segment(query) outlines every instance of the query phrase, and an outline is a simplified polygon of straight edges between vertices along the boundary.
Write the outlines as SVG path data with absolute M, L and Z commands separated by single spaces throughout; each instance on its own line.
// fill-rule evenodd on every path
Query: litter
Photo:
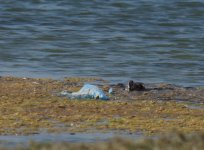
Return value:
M 114 93 L 113 92 L 113 89 L 111 87 L 108 92 L 110 94 Z
M 73 92 L 71 93 L 66 91 L 62 91 L 60 94 L 61 96 L 65 96 L 71 99 L 95 99 L 108 100 L 109 98 L 105 95 L 103 91 L 96 86 L 94 85 L 89 84 L 85 84 L 78 92 Z

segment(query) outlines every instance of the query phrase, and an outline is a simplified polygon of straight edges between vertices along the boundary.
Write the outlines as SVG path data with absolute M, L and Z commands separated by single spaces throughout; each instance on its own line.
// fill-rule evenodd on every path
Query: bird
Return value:
M 128 83 L 128 86 L 127 90 L 130 91 L 141 91 L 145 90 L 145 87 L 143 83 L 141 82 L 135 82 L 132 80 L 131 79 Z

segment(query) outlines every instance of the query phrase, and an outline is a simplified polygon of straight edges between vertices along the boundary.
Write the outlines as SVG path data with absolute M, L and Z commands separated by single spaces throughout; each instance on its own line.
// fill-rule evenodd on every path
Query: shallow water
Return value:
M 115 82 L 128 80 L 131 78 L 143 82 L 167 82 L 187 86 L 199 86 L 204 84 L 204 2 L 199 0 L 197 1 L 182 1 L 176 0 L 168 1 L 164 0 L 150 1 L 139 0 L 136 2 L 133 0 L 120 1 L 114 0 L 101 1 L 97 0 L 83 1 L 67 0 L 32 0 L 28 1 L 18 0 L 11 0 L 7 1 L 1 1 L 0 8 L 0 75 L 7 75 L 33 77 L 46 77 L 61 78 L 65 76 L 98 76 Z
M 119 133 L 108 132 L 110 133 L 85 133 L 67 134 L 45 134 L 25 135 L 20 135 L 16 136 L 14 135 L 0 136 L 0 147 L 4 147 L 6 146 L 10 147 L 23 145 L 22 146 L 28 145 L 31 142 L 69 142 L 73 143 L 88 142 L 88 143 L 105 141 L 109 140 L 114 137 L 118 137 L 129 138 L 136 140 L 140 138 L 144 137 L 144 135 L 138 133 L 138 134 Z

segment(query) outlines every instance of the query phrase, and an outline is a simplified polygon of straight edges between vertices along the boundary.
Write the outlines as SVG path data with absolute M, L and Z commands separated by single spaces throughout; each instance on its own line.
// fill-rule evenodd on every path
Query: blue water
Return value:
M 204 85 L 204 1 L 200 0 L 189 1 L 171 0 L 172 1 L 160 0 L 102 0 L 91 0 L 87 1 L 81 0 L 31 0 L 27 1 L 21 0 L 0 0 L 0 75 L 5 75 L 33 77 L 50 77 L 59 79 L 68 76 L 95 76 L 102 77 L 113 82 L 125 81 L 132 79 L 138 81 L 150 83 L 161 82 L 173 83 L 186 86 L 200 86 Z

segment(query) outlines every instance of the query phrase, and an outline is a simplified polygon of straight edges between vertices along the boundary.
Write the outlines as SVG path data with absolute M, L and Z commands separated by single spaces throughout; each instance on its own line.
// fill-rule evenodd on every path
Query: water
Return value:
M 145 137 L 144 135 L 137 133 L 139 134 L 130 134 L 126 133 L 118 134 L 111 132 L 107 133 L 78 133 L 73 135 L 71 134 L 44 134 L 28 135 L 24 136 L 24 135 L 15 136 L 11 135 L 4 136 L 0 136 L 0 148 L 3 147 L 8 147 L 21 146 L 30 145 L 28 144 L 32 141 L 33 142 L 62 142 L 79 143 L 84 142 L 89 143 L 93 143 L 97 142 L 106 141 L 110 140 L 111 138 L 118 137 L 129 138 L 127 139 L 137 140 Z
M 20 0 L 0 0 L 0 75 L 24 76 L 29 77 L 43 77 L 62 78 L 66 76 L 98 76 L 114 82 L 125 81 L 131 79 L 147 83 L 164 82 L 187 86 L 204 86 L 204 1 L 199 0 L 189 1 L 171 0 L 173 1 L 159 0 L 124 0 L 91 0 L 87 1 L 79 0 L 32 0 L 28 1 Z

